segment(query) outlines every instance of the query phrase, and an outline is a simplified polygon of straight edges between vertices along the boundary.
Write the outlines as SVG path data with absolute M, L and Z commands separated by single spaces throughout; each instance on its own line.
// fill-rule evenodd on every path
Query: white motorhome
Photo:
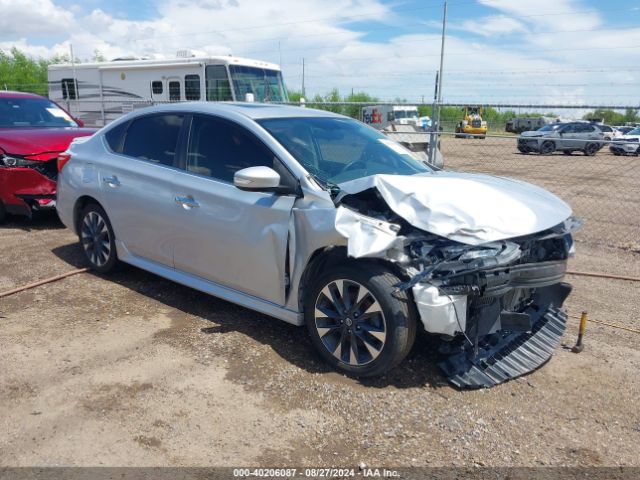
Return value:
M 215 57 L 196 57 L 165 60 L 121 60 L 97 63 L 50 65 L 48 70 L 49 98 L 62 105 L 88 126 L 104 126 L 121 115 L 135 109 L 159 103 L 183 101 L 243 101 L 248 98 L 261 102 L 282 102 L 288 100 L 279 65 L 232 56 Z
M 362 113 L 361 120 L 365 123 L 377 129 L 383 129 L 391 124 L 412 125 L 418 126 L 420 123 L 418 110 L 416 106 L 396 105 L 377 105 L 362 108 Z

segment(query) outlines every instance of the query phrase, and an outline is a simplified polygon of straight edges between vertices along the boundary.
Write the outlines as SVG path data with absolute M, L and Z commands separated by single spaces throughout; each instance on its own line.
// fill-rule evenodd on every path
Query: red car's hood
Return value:
M 72 140 L 77 137 L 90 136 L 98 129 L 84 128 L 22 128 L 0 128 L 0 149 L 9 154 L 22 155 L 31 155 L 49 152 L 60 152 L 66 150 Z

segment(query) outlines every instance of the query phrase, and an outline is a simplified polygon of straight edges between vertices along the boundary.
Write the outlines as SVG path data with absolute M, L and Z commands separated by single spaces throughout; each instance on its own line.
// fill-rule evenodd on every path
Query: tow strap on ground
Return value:
M 639 330 L 624 326 L 605 322 L 599 320 L 589 319 L 589 323 L 594 323 L 604 325 L 613 328 L 621 329 L 627 331 L 640 334 L 640 330 Z M 570 318 L 580 319 L 582 317 L 574 315 L 569 315 Z
M 591 272 L 568 271 L 564 272 L 569 275 L 582 276 L 619 280 L 623 280 L 636 282 L 640 282 L 640 278 L 636 277 L 624 276 Z
M 8 296 L 26 290 L 37 287 L 41 285 L 57 281 L 67 277 L 86 272 L 89 268 L 83 268 L 71 271 L 32 283 L 10 290 L 0 293 L 0 298 Z

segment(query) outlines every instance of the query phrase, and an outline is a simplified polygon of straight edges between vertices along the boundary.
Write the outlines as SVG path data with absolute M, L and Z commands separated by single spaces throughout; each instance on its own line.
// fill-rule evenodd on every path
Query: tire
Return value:
M 6 211 L 3 202 L 0 201 L 0 223 L 1 225 L 4 221 L 6 217 Z
M 584 154 L 584 155 L 589 156 L 593 156 L 598 152 L 599 148 L 598 144 L 594 143 L 589 143 L 585 145 Z
M 115 244 L 115 237 L 111 224 L 105 211 L 99 204 L 91 203 L 84 207 L 80 215 L 78 226 L 79 241 L 85 257 L 88 262 L 91 269 L 101 273 L 108 273 L 113 271 L 118 265 L 118 259 Z
M 529 153 L 529 149 L 525 147 L 518 146 L 517 148 L 520 153 L 525 154 Z
M 320 356 L 334 368 L 354 377 L 369 377 L 382 375 L 401 362 L 409 352 L 415 340 L 417 315 L 414 304 L 406 292 L 392 293 L 400 279 L 387 269 L 375 263 L 351 261 L 331 269 L 314 280 L 306 295 L 304 309 L 305 321 L 313 344 Z
M 547 155 L 551 154 L 555 151 L 556 147 L 554 142 L 547 140 L 542 143 L 540 147 L 539 152 L 541 155 Z

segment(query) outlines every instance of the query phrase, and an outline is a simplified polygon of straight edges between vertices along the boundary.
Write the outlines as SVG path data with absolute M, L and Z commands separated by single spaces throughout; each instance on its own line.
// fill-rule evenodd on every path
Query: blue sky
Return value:
M 68 52 L 71 42 L 78 57 L 88 60 L 96 49 L 108 58 L 126 55 L 165 58 L 175 56 L 175 51 L 186 48 L 199 55 L 233 54 L 280 63 L 289 88 L 300 89 L 302 81 L 302 57 L 306 66 L 305 84 L 308 96 L 338 87 L 342 93 L 365 91 L 388 101 L 397 97 L 415 101 L 432 98 L 435 72 L 438 68 L 443 1 L 437 0 L 407 1 L 355 0 L 281 0 L 274 2 L 253 0 L 161 0 L 124 1 L 0 0 L 4 14 L 0 17 L 0 50 L 16 46 L 36 57 Z M 476 101 L 487 103 L 640 104 L 640 0 L 590 0 L 449 0 L 443 99 L 453 102 Z M 39 25 L 25 30 L 23 25 Z

